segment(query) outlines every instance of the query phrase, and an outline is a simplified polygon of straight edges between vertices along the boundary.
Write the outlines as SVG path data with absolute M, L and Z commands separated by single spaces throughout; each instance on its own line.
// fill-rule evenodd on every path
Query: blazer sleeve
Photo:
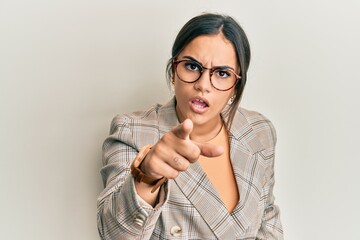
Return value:
M 259 231 L 256 238 L 258 240 L 284 240 L 282 224 L 280 220 L 280 210 L 278 206 L 274 204 L 275 196 L 274 198 L 273 190 L 275 182 L 274 173 L 274 153 L 276 142 L 276 134 L 275 129 L 271 122 L 266 119 L 266 120 L 270 127 L 269 136 L 272 147 L 269 148 L 259 153 L 260 156 L 268 163 L 265 174 L 265 181 L 262 192 L 263 196 L 265 200 L 264 206 L 264 210 Z
M 162 186 L 159 195 L 160 196 L 159 203 L 153 208 L 149 205 L 144 204 L 140 197 L 137 195 L 133 177 L 130 173 L 130 166 L 133 160 L 136 156 L 140 147 L 136 146 L 133 136 L 140 133 L 135 133 L 131 124 L 132 119 L 126 116 L 118 116 L 113 119 L 111 126 L 110 136 L 105 139 L 103 146 L 103 166 L 101 173 L 105 187 L 97 201 L 98 210 L 97 217 L 97 222 L 99 234 L 102 240 L 129 239 L 149 239 L 162 210 L 162 207 L 167 198 L 167 184 Z

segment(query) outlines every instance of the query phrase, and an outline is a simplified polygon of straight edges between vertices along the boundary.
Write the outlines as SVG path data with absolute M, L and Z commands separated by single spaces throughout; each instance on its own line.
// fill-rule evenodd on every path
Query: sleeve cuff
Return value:
M 140 206 L 140 207 L 144 208 L 149 215 L 154 211 L 157 211 L 164 205 L 168 198 L 169 193 L 168 188 L 168 183 L 169 181 L 166 182 L 160 187 L 159 192 L 158 201 L 155 207 L 153 207 L 139 196 L 136 191 L 135 185 L 135 181 L 134 177 L 131 176 L 131 184 L 137 200 Z

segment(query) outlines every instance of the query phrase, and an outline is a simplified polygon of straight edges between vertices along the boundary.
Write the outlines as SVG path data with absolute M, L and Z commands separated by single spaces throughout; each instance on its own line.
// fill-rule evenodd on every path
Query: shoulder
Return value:
M 268 129 L 266 130 L 274 131 L 274 135 L 275 133 L 275 129 L 273 123 L 264 115 L 263 114 L 256 111 L 250 110 L 243 108 L 239 108 L 238 111 L 245 117 L 248 122 L 253 128 L 256 127 L 262 127 Z
M 157 142 L 161 135 L 170 130 L 170 129 L 178 124 L 178 120 L 175 111 L 175 106 L 174 99 L 172 99 L 165 104 L 156 104 L 146 110 L 127 113 L 118 115 L 114 117 L 111 123 L 110 131 L 110 135 L 119 140 L 126 143 L 131 143 L 131 145 L 135 145 L 141 148 L 143 146 L 147 144 L 153 144 Z
M 157 123 L 157 117 L 159 108 L 163 105 L 157 104 L 144 111 L 137 111 L 123 114 L 119 114 L 117 115 L 113 118 L 111 123 L 110 134 L 122 128 L 139 128 L 151 125 L 156 125 Z
M 253 138 L 260 142 L 262 146 L 262 148 L 270 148 L 275 146 L 276 145 L 277 137 L 275 128 L 272 122 L 264 115 L 256 111 L 250 110 L 243 108 L 239 108 L 238 110 L 238 114 L 239 114 L 244 118 L 245 118 L 247 123 L 248 123 L 250 128 L 251 134 Z

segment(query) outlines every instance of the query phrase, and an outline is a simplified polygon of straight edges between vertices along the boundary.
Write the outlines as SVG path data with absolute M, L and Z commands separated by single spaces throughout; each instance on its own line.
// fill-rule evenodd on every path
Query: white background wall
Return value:
M 68 0 L 0 0 L 0 227 L 1 239 L 98 239 L 96 224 L 96 199 L 102 188 L 99 172 L 101 165 L 101 145 L 108 132 L 111 119 L 115 114 L 147 108 L 153 103 L 166 101 L 170 95 L 165 82 L 165 67 L 175 35 L 183 24 L 192 17 L 204 11 L 227 13 L 236 18 L 246 30 L 252 45 L 253 58 L 242 106 L 262 112 L 272 120 L 278 131 L 275 189 L 287 240 L 318 239 L 360 239 L 360 190 L 359 184 L 360 106 L 360 73 L 359 69 L 360 49 L 360 2 L 356 0 L 337 0 L 207 1 L 126 1 Z

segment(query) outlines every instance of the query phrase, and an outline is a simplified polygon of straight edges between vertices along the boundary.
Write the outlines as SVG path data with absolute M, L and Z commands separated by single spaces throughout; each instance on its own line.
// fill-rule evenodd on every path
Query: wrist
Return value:
M 146 156 L 151 149 L 152 145 L 148 144 L 140 150 L 140 151 L 134 160 L 131 166 L 131 173 L 134 177 L 137 182 L 146 184 L 148 186 L 152 186 L 152 190 L 151 191 L 152 193 L 156 191 L 167 179 L 163 177 L 159 178 L 156 178 L 145 173 L 143 171 L 141 164 L 146 157 Z

